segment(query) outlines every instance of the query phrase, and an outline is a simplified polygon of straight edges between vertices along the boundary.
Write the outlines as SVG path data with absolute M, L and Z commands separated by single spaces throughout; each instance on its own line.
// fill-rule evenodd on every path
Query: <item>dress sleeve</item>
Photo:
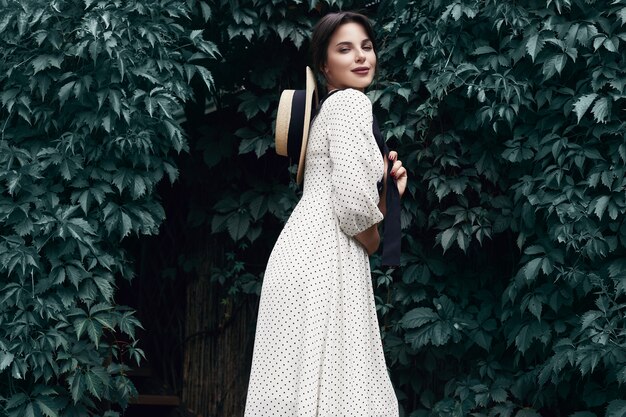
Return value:
M 331 176 L 333 208 L 339 222 L 340 229 L 349 236 L 354 236 L 382 220 L 383 216 L 378 207 L 379 197 L 377 182 L 383 174 L 384 164 L 381 153 L 374 138 L 372 128 L 372 106 L 368 97 L 362 92 L 352 89 L 347 89 L 333 94 L 327 101 L 329 149 L 332 168 Z

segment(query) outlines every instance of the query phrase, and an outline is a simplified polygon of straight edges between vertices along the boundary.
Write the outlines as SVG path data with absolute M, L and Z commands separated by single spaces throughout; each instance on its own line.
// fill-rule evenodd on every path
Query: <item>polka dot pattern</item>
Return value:
M 360 90 L 346 89 L 332 95 L 327 99 L 312 125 L 306 154 L 303 195 L 284 227 L 270 255 L 262 286 L 250 377 L 245 408 L 245 417 L 399 417 L 398 402 L 386 367 L 375 306 L 368 255 L 365 250 L 352 236 L 381 221 L 383 217 L 377 206 L 379 198 L 376 182 L 383 177 L 384 163 L 372 133 L 372 106 L 368 98 Z

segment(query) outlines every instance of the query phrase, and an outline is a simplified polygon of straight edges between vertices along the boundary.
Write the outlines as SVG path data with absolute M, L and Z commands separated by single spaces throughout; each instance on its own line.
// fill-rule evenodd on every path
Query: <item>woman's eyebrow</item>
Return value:
M 336 46 L 345 45 L 352 45 L 352 42 L 347 41 L 343 41 L 336 44 Z M 370 42 L 372 41 L 368 38 L 367 38 L 363 40 L 362 39 L 361 44 L 365 43 Z

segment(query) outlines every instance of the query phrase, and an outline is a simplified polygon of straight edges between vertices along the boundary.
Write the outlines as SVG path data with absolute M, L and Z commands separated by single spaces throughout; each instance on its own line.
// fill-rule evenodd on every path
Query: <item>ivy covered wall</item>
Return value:
M 255 303 L 261 288 L 264 265 L 281 228 L 298 199 L 294 170 L 273 152 L 273 122 L 281 90 L 303 86 L 310 28 L 325 11 L 359 9 L 374 20 L 379 43 L 379 75 L 368 93 L 391 148 L 396 148 L 409 172 L 410 186 L 403 200 L 403 266 L 395 271 L 382 270 L 378 255 L 372 258 L 373 280 L 385 351 L 404 416 L 532 416 L 618 417 L 626 414 L 626 337 L 624 311 L 626 307 L 626 154 L 624 101 L 626 38 L 626 2 L 622 0 L 529 0 L 521 3 L 499 0 L 389 0 L 376 3 L 256 0 L 94 2 L 52 2 L 30 10 L 24 2 L 0 0 L 8 14 L 0 18 L 0 99 L 1 143 L 0 246 L 0 366 L 5 412 L 11 415 L 80 415 L 87 409 L 104 414 L 103 400 L 124 403 L 133 392 L 122 371 L 142 346 L 132 338 L 133 315 L 114 302 L 114 281 L 130 277 L 135 266 L 118 244 L 125 235 L 157 233 L 164 216 L 154 187 L 164 176 L 176 180 L 178 163 L 188 212 L 176 214 L 184 230 L 167 260 L 155 258 L 172 272 L 208 277 L 229 312 Z M 185 101 L 188 143 L 176 120 Z M 216 109 L 204 117 L 205 97 Z
M 379 75 L 369 93 L 390 145 L 398 150 L 411 178 L 403 209 L 403 267 L 393 272 L 380 269 L 378 256 L 372 259 L 376 298 L 390 370 L 405 416 L 621 416 L 626 410 L 623 383 L 626 377 L 624 317 L 626 210 L 624 79 L 626 3 L 619 1 L 530 1 L 522 3 L 499 1 L 402 1 L 385 1 L 363 10 L 374 20 L 379 40 Z M 220 165 L 232 180 L 207 216 L 212 232 L 229 242 L 229 259 L 212 275 L 234 294 L 260 292 L 263 265 L 280 228 L 273 219 L 284 220 L 295 202 L 293 181 L 285 188 L 284 166 L 273 156 L 271 124 L 280 90 L 298 85 L 308 46 L 299 47 L 298 29 L 303 25 L 305 32 L 325 10 L 358 8 L 361 4 L 317 4 L 318 10 L 294 6 L 271 14 L 258 2 L 240 2 L 227 26 L 230 44 L 247 39 L 245 51 L 267 54 L 249 66 L 244 91 L 238 94 L 238 108 L 250 121 L 237 131 L 239 160 L 249 167 Z M 278 25 L 271 19 L 286 16 Z
M 386 43 L 383 56 L 385 88 L 372 93 L 389 119 L 387 129 L 413 173 L 413 201 L 406 201 L 405 266 L 392 288 L 395 295 L 386 316 L 391 324 L 385 340 L 395 379 L 406 396 L 406 409 L 414 415 L 565 416 L 618 416 L 626 413 L 623 384 L 626 380 L 624 313 L 626 226 L 626 162 L 624 81 L 626 4 L 620 1 L 550 1 L 392 2 L 378 11 Z M 400 89 L 411 91 L 407 100 Z
M 0 415 L 15 417 L 117 415 L 111 408 L 116 405 L 124 406 L 137 393 L 126 372 L 145 355 L 134 334 L 140 324 L 131 310 L 115 302 L 116 281 L 132 278 L 135 266 L 120 242 L 130 235 L 157 234 L 165 215 L 154 188 L 163 178 L 173 182 L 179 174 L 173 156 L 188 148 L 178 118 L 193 94 L 188 82 L 195 78 L 212 88 L 212 76 L 201 63 L 218 56 L 214 44 L 202 38 L 202 29 L 192 30 L 189 5 L 182 1 L 29 1 L 1 0 L 0 9 L 0 307 Z

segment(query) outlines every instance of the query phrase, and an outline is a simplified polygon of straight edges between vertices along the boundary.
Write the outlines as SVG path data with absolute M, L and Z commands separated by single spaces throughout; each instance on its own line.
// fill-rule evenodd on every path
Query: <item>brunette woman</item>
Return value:
M 372 28 L 367 18 L 357 13 L 342 12 L 325 15 L 313 29 L 312 46 L 314 69 L 326 85 L 328 92 L 311 125 L 304 165 L 304 185 L 302 197 L 286 224 L 270 256 L 262 287 L 250 380 L 244 417 L 399 417 L 398 402 L 387 371 L 375 306 L 368 256 L 377 250 L 380 240 L 377 224 L 382 221 L 387 211 L 387 183 L 400 198 L 407 186 L 407 173 L 395 152 L 381 152 L 385 147 L 374 123 L 371 102 L 363 92 L 372 82 L 376 69 L 377 59 Z M 391 178 L 387 181 L 387 164 Z

